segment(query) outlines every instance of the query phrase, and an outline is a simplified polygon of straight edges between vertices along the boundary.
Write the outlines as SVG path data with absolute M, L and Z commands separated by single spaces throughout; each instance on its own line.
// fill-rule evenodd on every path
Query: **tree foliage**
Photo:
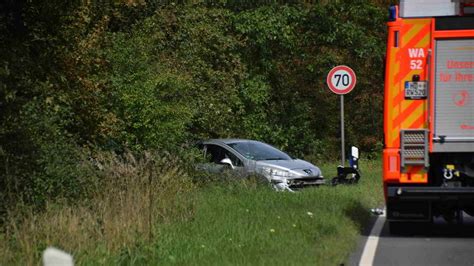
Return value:
M 137 152 L 150 149 L 166 150 L 177 153 L 198 139 L 233 137 L 257 139 L 271 143 L 295 155 L 316 159 L 336 160 L 339 137 L 339 98 L 328 91 L 325 82 L 326 73 L 335 65 L 346 64 L 354 68 L 358 76 L 358 84 L 354 92 L 346 96 L 347 120 L 347 135 L 350 143 L 358 145 L 366 152 L 376 151 L 382 136 L 381 114 L 382 110 L 383 59 L 385 39 L 385 6 L 389 1 L 317 1 L 310 3 L 303 1 L 243 4 L 231 1 L 189 4 L 159 4 L 145 1 L 126 1 L 109 4 L 105 3 L 50 1 L 46 3 L 8 0 L 0 6 L 0 46 L 3 52 L 0 56 L 0 188 L 1 202 L 20 199 L 36 203 L 59 196 L 69 198 L 78 197 L 87 193 L 87 183 L 95 184 L 93 172 L 85 159 L 95 150 L 114 150 L 118 152 L 128 149 Z

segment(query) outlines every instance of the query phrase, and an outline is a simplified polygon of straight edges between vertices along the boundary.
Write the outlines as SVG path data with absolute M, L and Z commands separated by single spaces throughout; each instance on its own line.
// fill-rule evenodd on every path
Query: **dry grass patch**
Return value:
M 18 263 L 35 264 L 39 262 L 41 252 L 48 246 L 55 246 L 74 254 L 75 260 L 80 259 L 84 256 L 97 258 L 118 253 L 141 242 L 148 242 L 153 239 L 155 230 L 154 225 L 167 223 L 176 219 L 186 219 L 191 216 L 192 209 L 192 197 L 194 186 L 185 171 L 180 168 L 177 160 L 168 156 L 160 157 L 151 153 L 145 153 L 139 157 L 128 153 L 120 157 L 109 154 L 103 154 L 97 158 L 96 165 L 100 169 L 101 185 L 91 199 L 85 200 L 74 205 L 68 205 L 60 202 L 48 203 L 44 212 L 37 213 L 27 208 L 19 208 L 14 212 L 10 213 L 5 232 L 3 237 L 5 241 L 0 241 L 1 256 L 0 264 Z

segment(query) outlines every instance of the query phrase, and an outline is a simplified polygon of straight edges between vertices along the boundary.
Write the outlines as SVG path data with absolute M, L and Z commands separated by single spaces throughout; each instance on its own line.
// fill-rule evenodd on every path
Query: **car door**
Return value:
M 235 154 L 231 151 L 219 145 L 213 144 L 205 144 L 202 148 L 207 161 L 204 165 L 203 169 L 211 173 L 229 173 L 233 175 L 240 176 L 244 176 L 244 164 L 240 158 Z M 232 167 L 227 164 L 220 162 L 226 158 L 230 159 L 232 163 Z

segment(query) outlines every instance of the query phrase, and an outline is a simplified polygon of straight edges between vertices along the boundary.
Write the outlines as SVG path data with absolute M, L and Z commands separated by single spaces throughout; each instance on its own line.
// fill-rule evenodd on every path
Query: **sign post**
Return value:
M 340 117 L 341 129 L 341 164 L 344 168 L 345 164 L 345 134 L 344 115 L 344 96 L 342 93 L 340 96 L 340 113 L 341 119 Z
M 356 76 L 354 71 L 350 68 L 343 65 L 334 67 L 328 74 L 327 77 L 327 84 L 330 90 L 336 94 L 340 95 L 341 124 L 341 164 L 344 168 L 345 164 L 345 146 L 344 123 L 344 95 L 352 91 L 356 84 Z

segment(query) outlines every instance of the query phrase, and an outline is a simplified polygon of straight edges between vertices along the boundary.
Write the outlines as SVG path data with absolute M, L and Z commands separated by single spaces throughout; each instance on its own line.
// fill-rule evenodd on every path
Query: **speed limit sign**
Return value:
M 345 162 L 345 147 L 344 124 L 344 95 L 352 91 L 356 84 L 356 76 L 354 71 L 350 67 L 343 65 L 339 65 L 330 70 L 327 76 L 327 84 L 331 91 L 336 94 L 340 95 L 341 121 L 341 164 L 344 168 Z
M 327 83 L 330 90 L 336 94 L 343 95 L 348 93 L 352 91 L 356 84 L 356 76 L 354 71 L 350 67 L 343 65 L 334 67 L 327 76 Z

